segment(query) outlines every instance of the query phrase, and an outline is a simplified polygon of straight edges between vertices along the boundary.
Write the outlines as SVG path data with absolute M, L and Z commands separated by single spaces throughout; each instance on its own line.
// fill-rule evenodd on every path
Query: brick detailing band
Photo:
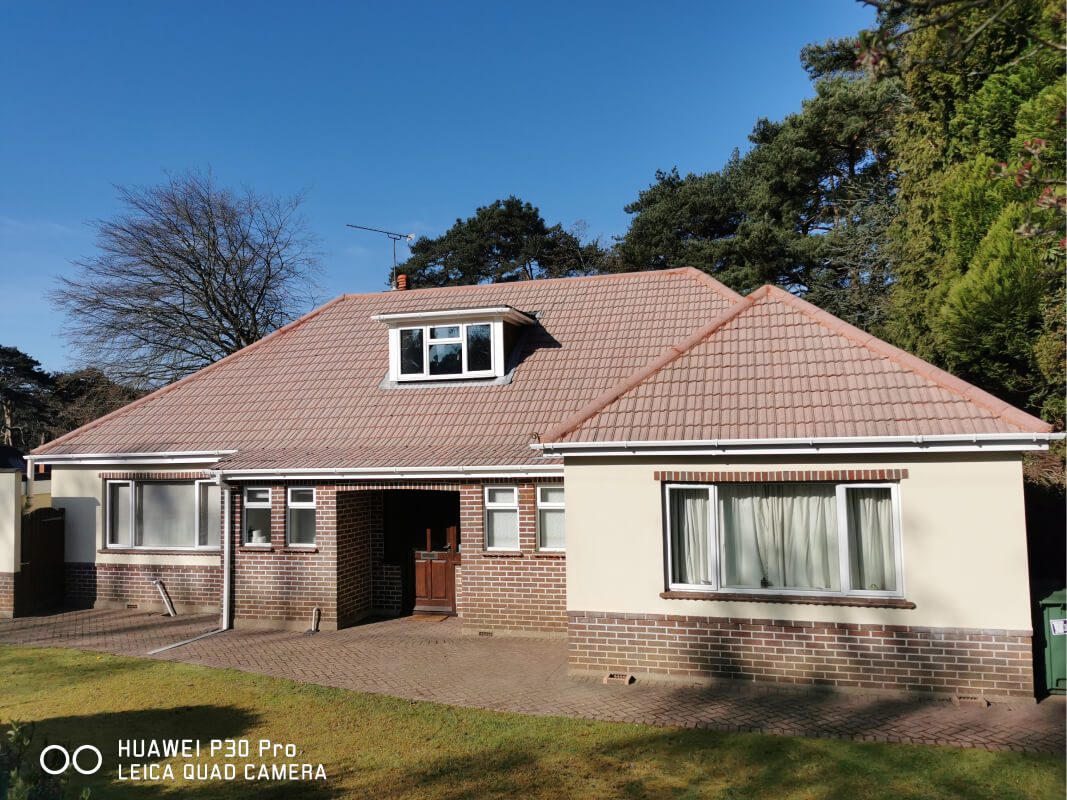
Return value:
M 188 471 L 186 472 L 106 472 L 100 473 L 99 477 L 104 480 L 132 480 L 171 481 L 204 480 L 212 478 L 208 471 Z
M 991 697 L 1034 697 L 1030 631 L 984 630 L 751 619 L 568 611 L 569 663 L 574 669 L 655 673 L 688 677 L 731 678 L 799 685 L 944 694 L 981 694 Z
M 744 471 L 705 472 L 685 471 L 654 471 L 654 480 L 673 482 L 724 483 L 737 482 L 751 483 L 774 482 L 837 482 L 860 481 L 898 481 L 908 478 L 908 469 L 871 469 L 866 470 L 813 470 L 756 472 Z

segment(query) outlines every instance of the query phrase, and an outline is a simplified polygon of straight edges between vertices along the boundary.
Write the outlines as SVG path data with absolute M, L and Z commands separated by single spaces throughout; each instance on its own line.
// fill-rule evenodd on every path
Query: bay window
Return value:
M 122 548 L 171 549 L 218 548 L 221 534 L 221 503 L 219 485 L 206 481 L 159 481 L 123 480 L 107 482 L 105 497 L 106 546 Z
M 667 548 L 669 584 L 671 589 L 767 593 L 900 595 L 902 587 L 896 484 L 768 483 L 732 483 L 714 485 L 667 485 L 666 490 Z

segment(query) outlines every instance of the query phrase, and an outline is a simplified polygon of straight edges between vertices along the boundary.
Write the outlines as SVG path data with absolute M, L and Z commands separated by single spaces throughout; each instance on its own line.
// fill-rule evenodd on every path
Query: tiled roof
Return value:
M 545 433 L 544 442 L 690 441 L 848 437 L 925 436 L 964 434 L 1048 432 L 1050 426 L 961 380 L 854 327 L 777 287 L 764 286 L 655 358 L 651 362 Z
M 640 368 L 672 342 L 677 342 L 742 298 L 696 269 L 342 296 L 236 354 L 36 450 L 36 454 L 88 454 L 238 450 L 226 465 L 246 469 L 322 469 L 544 464 L 543 459 L 528 446 L 531 440 Z M 388 369 L 387 326 L 370 318 L 377 314 L 508 305 L 537 317 L 539 325 L 525 327 L 516 346 L 522 355 L 510 382 L 493 385 L 383 386 Z

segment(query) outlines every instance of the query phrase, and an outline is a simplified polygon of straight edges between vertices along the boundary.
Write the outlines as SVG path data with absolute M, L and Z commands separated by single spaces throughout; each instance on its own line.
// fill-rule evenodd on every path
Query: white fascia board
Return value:
M 560 463 L 537 465 L 448 467 L 345 468 L 275 469 L 227 469 L 215 470 L 227 480 L 258 480 L 269 478 L 284 480 L 298 480 L 310 478 L 329 480 L 416 480 L 482 478 L 525 478 L 564 477 Z
M 24 458 L 30 463 L 56 466 L 69 465 L 119 465 L 142 464 L 190 464 L 199 463 L 212 464 L 224 457 L 236 454 L 237 450 L 217 450 L 215 451 L 178 451 L 127 453 L 86 453 L 29 455 Z
M 834 437 L 791 439 L 698 440 L 535 443 L 530 445 L 547 457 L 556 457 L 714 455 L 865 454 L 942 452 L 1017 452 L 1046 450 L 1050 441 L 1064 439 L 1063 433 L 1043 433 L 1039 434 L 987 434 L 869 437 Z
M 422 324 L 441 321 L 466 321 L 488 319 L 501 319 L 514 324 L 532 324 L 536 321 L 531 317 L 509 306 L 488 307 L 418 312 L 402 312 L 372 315 L 371 319 L 393 326 L 412 324 Z

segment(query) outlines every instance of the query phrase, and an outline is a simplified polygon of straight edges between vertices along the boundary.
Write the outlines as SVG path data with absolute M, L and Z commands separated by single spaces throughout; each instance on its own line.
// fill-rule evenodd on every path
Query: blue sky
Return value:
M 349 222 L 434 236 L 493 199 L 514 193 L 540 207 L 548 223 L 585 221 L 589 235 L 611 239 L 629 225 L 622 207 L 651 182 L 658 167 L 700 172 L 718 168 L 761 116 L 780 119 L 813 93 L 797 57 L 803 44 L 852 33 L 872 23 L 872 12 L 852 0 L 709 2 L 302 2 L 0 2 L 0 275 L 7 290 L 0 308 L 0 344 L 19 346 L 52 370 L 75 366 L 61 333 L 63 320 L 45 297 L 58 276 L 72 274 L 71 260 L 94 252 L 88 222 L 117 212 L 114 184 L 152 184 L 171 172 L 210 168 L 221 182 L 280 195 L 307 192 L 304 212 L 323 252 L 319 296 L 381 289 L 391 262 L 389 240 L 343 227 Z

